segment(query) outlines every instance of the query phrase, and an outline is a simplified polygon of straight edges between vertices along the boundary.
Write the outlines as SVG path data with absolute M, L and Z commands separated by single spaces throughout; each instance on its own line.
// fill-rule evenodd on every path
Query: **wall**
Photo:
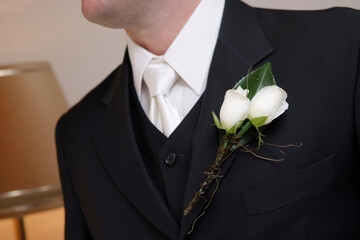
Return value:
M 124 35 L 123 30 L 109 29 L 87 22 L 81 14 L 80 9 L 81 1 L 67 0 L 0 0 L 0 66 L 11 63 L 46 60 L 50 61 L 58 78 L 67 100 L 70 105 L 74 104 L 87 92 L 95 86 L 122 61 L 124 49 Z M 267 0 L 244 0 L 251 5 L 272 8 L 297 9 L 319 9 L 334 6 L 349 6 L 360 10 L 360 0 Z

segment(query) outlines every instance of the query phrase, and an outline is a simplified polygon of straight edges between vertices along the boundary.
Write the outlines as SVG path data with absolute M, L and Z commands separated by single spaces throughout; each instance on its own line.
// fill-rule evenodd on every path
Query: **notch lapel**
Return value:
M 208 80 L 203 100 L 202 106 L 193 141 L 192 156 L 190 170 L 184 200 L 184 210 L 198 189 L 201 181 L 205 176 L 203 172 L 209 170 L 210 165 L 213 163 L 219 142 L 219 134 L 218 129 L 214 126 L 211 111 L 219 112 L 226 91 L 234 86 L 242 77 L 246 75 L 251 66 L 253 67 L 267 56 L 273 52 L 273 48 L 267 40 L 258 22 L 256 10 L 248 6 L 241 2 L 233 0 L 228 0 L 225 4 L 224 14 L 217 43 L 210 68 Z M 193 210 L 186 216 L 182 217 L 179 239 L 183 239 L 189 231 L 194 220 L 201 212 L 206 204 L 204 200 L 199 200 L 194 206 Z M 224 176 L 238 153 L 238 149 L 223 163 L 221 175 Z M 223 177 L 219 178 L 221 184 Z
M 171 239 L 176 239 L 179 230 L 176 222 L 170 212 L 164 201 L 158 192 L 147 172 L 138 149 L 132 126 L 130 114 L 129 89 L 129 82 L 132 81 L 131 66 L 126 52 L 122 66 L 114 78 L 112 84 L 104 98 L 103 101 L 107 106 L 103 113 L 97 117 L 96 128 L 92 134 L 101 159 L 109 175 L 119 189 L 138 210 L 154 225 Z

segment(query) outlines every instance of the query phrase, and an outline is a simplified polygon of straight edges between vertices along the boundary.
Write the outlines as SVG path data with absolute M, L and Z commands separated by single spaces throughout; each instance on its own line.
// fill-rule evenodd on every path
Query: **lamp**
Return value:
M 60 115 L 66 111 L 68 107 L 49 64 L 45 62 L 0 66 L 0 218 L 11 217 L 17 217 L 19 226 L 21 239 L 25 239 L 25 234 L 22 216 L 26 214 L 62 206 L 61 191 L 56 160 L 56 152 L 54 138 L 54 131 L 56 122 Z

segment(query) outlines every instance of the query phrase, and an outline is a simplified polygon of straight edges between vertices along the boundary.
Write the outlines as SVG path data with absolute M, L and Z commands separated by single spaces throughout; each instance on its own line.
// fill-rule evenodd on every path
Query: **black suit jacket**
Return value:
M 258 159 L 248 153 L 236 151 L 223 165 L 220 187 L 205 215 L 198 221 L 192 234 L 186 237 L 192 223 L 205 204 L 199 202 L 188 217 L 183 217 L 179 227 L 150 180 L 138 151 L 129 114 L 128 82 L 132 81 L 130 61 L 126 55 L 123 64 L 60 119 L 56 133 L 59 164 L 66 210 L 66 239 L 240 239 L 244 240 L 349 239 L 358 239 L 360 222 L 359 174 L 360 122 L 360 76 L 359 63 L 360 41 L 360 15 L 358 11 L 347 9 L 332 9 L 320 11 L 289 11 L 254 9 L 236 0 L 227 0 L 219 36 L 211 66 L 207 85 L 204 95 L 198 125 L 194 135 L 191 163 L 184 201 L 184 207 L 189 202 L 203 177 L 203 171 L 208 169 L 214 158 L 218 143 L 218 131 L 212 124 L 211 110 L 218 112 L 225 92 L 247 73 L 251 66 L 256 67 L 267 61 L 271 61 L 277 82 L 288 94 L 289 109 L 266 129 L 266 142 L 280 144 L 303 143 L 302 148 L 286 148 L 286 159 L 282 162 L 272 162 Z M 278 149 L 265 147 L 263 154 L 275 156 Z

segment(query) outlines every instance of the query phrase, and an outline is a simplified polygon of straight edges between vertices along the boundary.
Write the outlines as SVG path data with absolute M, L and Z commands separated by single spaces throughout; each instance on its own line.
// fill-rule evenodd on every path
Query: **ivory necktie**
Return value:
M 149 109 L 148 116 L 151 122 L 167 137 L 171 134 L 181 121 L 178 111 L 172 101 L 169 95 L 170 90 L 176 81 L 179 76 L 173 69 L 173 68 L 162 59 L 152 59 L 144 72 L 143 78 L 148 87 L 151 99 L 150 100 L 150 105 Z

